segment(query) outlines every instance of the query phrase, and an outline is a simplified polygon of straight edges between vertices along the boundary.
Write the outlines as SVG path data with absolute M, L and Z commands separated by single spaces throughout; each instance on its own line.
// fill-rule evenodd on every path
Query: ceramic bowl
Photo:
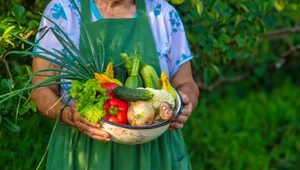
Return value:
M 106 131 L 111 134 L 112 140 L 112 142 L 116 142 L 116 143 L 132 145 L 137 144 L 142 144 L 150 141 L 162 135 L 169 127 L 172 120 L 169 120 L 155 124 L 146 126 L 134 126 L 128 125 L 118 124 L 102 119 L 101 121 L 102 125 L 102 129 Z M 180 95 L 176 92 L 177 96 L 176 100 L 175 101 L 175 105 L 176 119 L 181 113 L 182 107 L 182 103 Z

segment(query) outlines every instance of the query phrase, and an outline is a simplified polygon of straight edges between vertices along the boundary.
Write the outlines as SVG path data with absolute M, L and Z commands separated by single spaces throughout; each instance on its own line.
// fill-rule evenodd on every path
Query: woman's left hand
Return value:
M 181 91 L 178 91 L 182 99 L 183 108 L 181 113 L 178 118 L 171 122 L 169 129 L 170 130 L 178 129 L 176 130 L 178 130 L 183 128 L 184 124 L 187 120 L 191 114 L 192 110 L 193 110 L 193 106 L 189 99 L 188 95 Z

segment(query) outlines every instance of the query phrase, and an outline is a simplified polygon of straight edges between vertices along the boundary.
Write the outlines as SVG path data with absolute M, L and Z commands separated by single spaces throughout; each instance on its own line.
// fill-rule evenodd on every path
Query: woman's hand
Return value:
M 80 132 L 94 139 L 105 142 L 111 141 L 111 138 L 109 133 L 101 129 L 101 124 L 99 123 L 92 123 L 87 121 L 82 117 L 79 116 L 79 112 L 75 109 L 76 102 L 72 102 L 74 103 L 70 106 L 67 106 L 64 110 L 63 114 L 62 115 L 62 121 L 67 124 L 75 126 Z
M 180 95 L 182 99 L 183 108 L 181 113 L 178 118 L 171 122 L 169 129 L 170 130 L 178 129 L 182 129 L 184 125 L 184 124 L 187 120 L 191 114 L 192 110 L 193 110 L 193 106 L 189 99 L 189 98 L 184 92 L 180 91 L 177 92 L 180 94 Z
M 190 64 L 190 62 L 185 62 L 187 63 L 182 64 L 176 74 L 171 77 L 171 83 L 173 87 L 177 90 L 180 95 L 182 99 L 183 108 L 181 114 L 177 119 L 172 122 L 169 129 L 171 130 L 176 129 L 182 129 L 185 123 L 197 105 L 198 104 L 199 90 L 197 85 L 192 76 L 192 72 Z

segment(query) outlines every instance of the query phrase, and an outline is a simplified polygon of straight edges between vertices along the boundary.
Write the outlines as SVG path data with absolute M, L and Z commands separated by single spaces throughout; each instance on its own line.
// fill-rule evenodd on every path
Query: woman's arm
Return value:
M 193 110 L 197 105 L 198 104 L 199 90 L 197 85 L 192 76 L 192 72 L 190 64 L 190 62 L 185 62 L 187 63 L 182 64 L 176 74 L 171 77 L 170 81 L 173 87 L 178 91 L 181 96 L 183 104 L 183 107 L 181 115 L 173 122 L 172 122 L 170 126 L 170 130 L 183 128 L 184 123 L 185 123 Z
M 55 120 L 57 117 L 64 104 L 63 102 L 59 101 L 59 86 L 57 85 L 42 87 L 35 89 L 32 95 L 31 99 L 37 106 L 38 112 L 42 115 Z M 62 113 L 60 122 L 71 126 L 75 126 L 83 133 L 95 139 L 103 141 L 110 141 L 110 134 L 100 129 L 101 125 L 98 123 L 92 123 L 88 122 L 83 118 L 79 116 L 79 112 L 76 111 L 75 106 L 75 102 L 73 102 L 72 106 L 68 106 L 64 109 Z M 54 65 L 38 57 L 33 57 L 32 68 L 33 72 L 44 69 L 49 68 L 56 69 L 60 69 L 60 67 Z M 36 84 L 41 82 L 49 76 L 54 76 L 60 74 L 59 72 L 50 71 L 40 73 L 46 76 L 40 75 L 33 77 L 32 84 Z

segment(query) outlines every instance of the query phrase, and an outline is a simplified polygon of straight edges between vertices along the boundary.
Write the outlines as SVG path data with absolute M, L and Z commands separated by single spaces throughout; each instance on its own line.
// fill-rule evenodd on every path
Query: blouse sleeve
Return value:
M 187 39 L 185 33 L 184 27 L 182 22 L 178 13 L 173 6 L 169 5 L 168 4 L 163 12 L 164 16 L 164 21 L 168 38 L 169 48 L 167 55 L 169 67 L 169 74 L 172 75 L 176 73 L 181 65 L 186 62 L 192 59 L 193 57 L 191 53 Z
M 63 52 L 63 48 L 62 46 L 56 38 L 52 31 L 49 29 L 52 28 L 57 29 L 55 25 L 51 22 L 48 20 L 50 20 L 57 24 L 60 28 L 64 30 L 66 29 L 67 21 L 67 16 L 65 12 L 64 6 L 62 4 L 59 0 L 53 0 L 49 2 L 49 3 L 46 7 L 43 13 L 43 15 L 40 22 L 39 30 L 40 30 L 37 35 L 35 41 L 37 45 L 48 50 L 54 53 L 54 49 Z M 42 51 L 39 47 L 35 48 L 34 47 L 34 52 L 41 53 L 43 53 L 43 49 Z M 53 59 L 55 57 L 44 54 L 46 56 Z

